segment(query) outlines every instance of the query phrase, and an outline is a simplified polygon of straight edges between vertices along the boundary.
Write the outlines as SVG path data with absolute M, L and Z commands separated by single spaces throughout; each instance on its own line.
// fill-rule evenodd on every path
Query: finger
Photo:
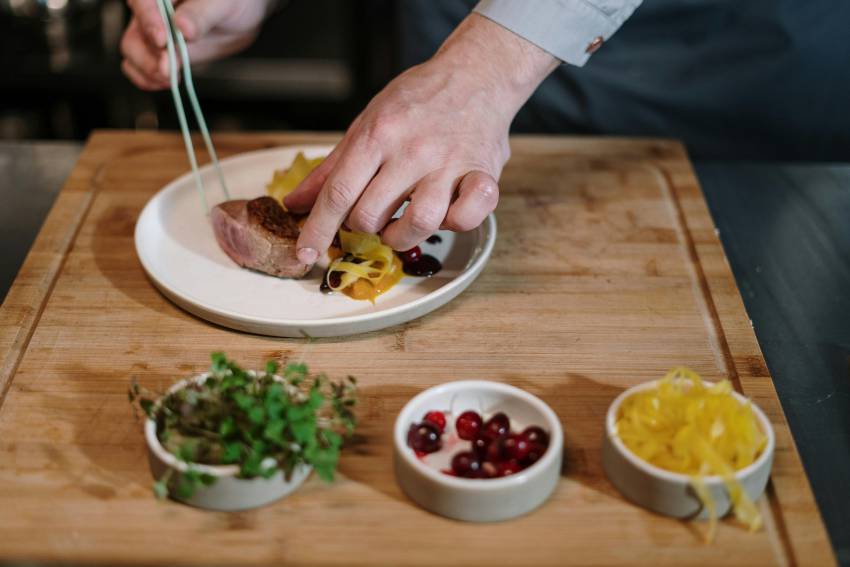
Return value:
M 309 211 L 313 206 L 320 191 L 337 161 L 343 150 L 342 144 L 339 144 L 307 177 L 303 179 L 295 189 L 288 195 L 284 198 L 284 203 L 288 210 L 301 213 Z
M 151 91 L 161 90 L 168 87 L 168 83 L 159 82 L 152 80 L 145 74 L 136 68 L 134 66 L 129 60 L 124 59 L 121 66 L 124 73 L 132 83 L 142 90 Z
M 166 44 L 166 31 L 158 5 L 156 0 L 128 0 L 128 3 L 133 12 L 136 20 L 138 19 L 140 28 L 146 39 L 153 47 L 164 48 Z
M 469 231 L 479 226 L 496 207 L 499 199 L 499 190 L 497 181 L 490 175 L 482 171 L 473 171 L 468 173 L 463 177 L 458 186 L 458 197 L 450 206 L 443 225 L 447 229 L 459 232 Z
M 219 34 L 217 31 L 215 34 L 201 37 L 195 41 L 187 43 L 189 58 L 192 64 L 196 64 L 203 63 L 224 57 L 240 51 L 252 43 L 254 39 L 254 35 L 234 34 Z
M 404 168 L 387 163 L 383 165 L 377 174 L 367 187 L 346 220 L 347 226 L 356 231 L 376 234 L 384 228 L 411 192 L 418 177 L 405 172 Z
M 231 0 L 186 0 L 176 7 L 175 14 L 175 22 L 187 41 L 191 42 L 199 39 L 206 35 L 215 27 L 228 19 L 236 3 Z
M 138 71 L 144 74 L 151 80 L 155 79 L 158 72 L 158 57 L 163 51 L 154 47 L 145 41 L 137 19 L 135 17 L 129 25 L 122 38 L 120 48 L 122 55 L 131 62 Z
M 452 179 L 444 174 L 436 173 L 425 177 L 417 185 L 411 197 L 410 203 L 397 221 L 390 224 L 382 234 L 382 241 L 394 249 L 403 251 L 411 249 L 429 237 L 438 230 L 447 212 L 453 189 Z
M 303 263 L 312 264 L 318 256 L 318 251 L 323 251 L 328 248 L 342 223 L 364 189 L 377 171 L 380 164 L 375 153 L 371 155 L 367 152 L 360 151 L 350 145 L 339 158 L 338 162 L 330 173 L 319 194 L 310 215 L 302 228 L 298 241 L 297 250 L 298 257 Z

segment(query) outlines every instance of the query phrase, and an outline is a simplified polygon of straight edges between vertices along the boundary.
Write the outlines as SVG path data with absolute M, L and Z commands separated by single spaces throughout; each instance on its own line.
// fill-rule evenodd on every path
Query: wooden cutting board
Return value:
M 513 156 L 503 175 L 497 246 L 483 275 L 453 303 L 419 320 L 390 330 L 311 344 L 232 332 L 192 317 L 164 299 L 145 277 L 134 252 L 133 227 L 145 202 L 188 167 L 181 140 L 177 135 L 103 132 L 93 135 L 49 216 L 0 313 L 0 560 L 162 564 L 517 565 L 606 564 L 697 565 L 832 564 L 833 555 L 771 380 L 698 185 L 681 144 L 668 141 L 517 136 L 512 140 Z M 205 369 L 210 351 L 221 349 L 253 368 L 270 358 L 305 357 L 312 367 L 336 377 L 351 373 L 361 378 L 360 439 L 345 451 L 338 481 L 328 486 L 313 477 L 297 494 L 263 509 L 241 513 L 211 513 L 153 499 L 142 432 L 126 401 L 127 380 L 136 375 L 147 387 L 164 389 L 172 380 Z M 657 516 L 627 503 L 606 480 L 599 459 L 604 416 L 609 403 L 624 387 L 656 378 L 675 365 L 689 365 L 708 379 L 727 377 L 766 411 L 776 428 L 777 442 L 772 482 L 760 504 L 767 526 L 753 535 L 727 519 L 712 545 L 702 543 L 703 526 Z M 413 505 L 396 486 L 392 470 L 391 427 L 400 407 L 421 389 L 448 380 L 474 378 L 504 381 L 529 390 L 546 400 L 561 417 L 566 437 L 565 475 L 552 498 L 539 510 L 516 521 L 487 525 L 462 524 L 429 514 Z M 306 134 L 217 135 L 222 156 L 284 144 L 333 142 L 338 137 Z

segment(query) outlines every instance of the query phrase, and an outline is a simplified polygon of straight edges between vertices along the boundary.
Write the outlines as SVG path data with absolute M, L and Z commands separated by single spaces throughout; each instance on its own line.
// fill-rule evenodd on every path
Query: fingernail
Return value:
M 315 263 L 318 257 L 318 254 L 316 250 L 311 248 L 300 248 L 297 252 L 297 256 L 300 262 L 304 264 L 311 264 Z

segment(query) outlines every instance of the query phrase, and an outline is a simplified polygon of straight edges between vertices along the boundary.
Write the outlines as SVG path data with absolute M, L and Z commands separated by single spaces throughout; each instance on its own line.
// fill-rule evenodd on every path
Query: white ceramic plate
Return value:
M 190 172 L 165 186 L 147 203 L 136 224 L 135 241 L 138 256 L 149 277 L 165 296 L 184 309 L 211 322 L 236 329 L 260 334 L 290 337 L 329 337 L 373 331 L 406 322 L 428 313 L 449 302 L 474 281 L 487 262 L 496 239 L 496 223 L 492 215 L 476 230 L 466 233 L 438 232 L 442 243 L 422 245 L 423 252 L 434 256 L 443 263 L 443 270 L 432 278 L 406 277 L 390 291 L 378 297 L 374 305 L 367 301 L 356 301 L 341 294 L 325 295 L 318 290 L 323 271 L 317 267 L 303 280 L 281 279 L 240 268 L 219 249 Z M 220 162 L 233 198 L 253 198 L 263 195 L 274 170 L 288 167 L 299 150 L 309 157 L 325 156 L 332 148 L 328 146 L 292 146 L 243 154 Z M 208 165 L 201 169 L 210 207 L 224 200 L 214 170 Z

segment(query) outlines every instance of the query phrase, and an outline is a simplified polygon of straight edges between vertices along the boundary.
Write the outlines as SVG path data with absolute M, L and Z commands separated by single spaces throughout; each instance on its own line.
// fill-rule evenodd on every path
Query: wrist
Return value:
M 547 52 L 504 27 L 476 13 L 472 13 L 460 24 L 443 44 L 431 60 L 461 72 L 474 75 L 479 87 L 485 90 L 509 109 L 513 116 L 548 75 L 559 65 L 560 61 Z

